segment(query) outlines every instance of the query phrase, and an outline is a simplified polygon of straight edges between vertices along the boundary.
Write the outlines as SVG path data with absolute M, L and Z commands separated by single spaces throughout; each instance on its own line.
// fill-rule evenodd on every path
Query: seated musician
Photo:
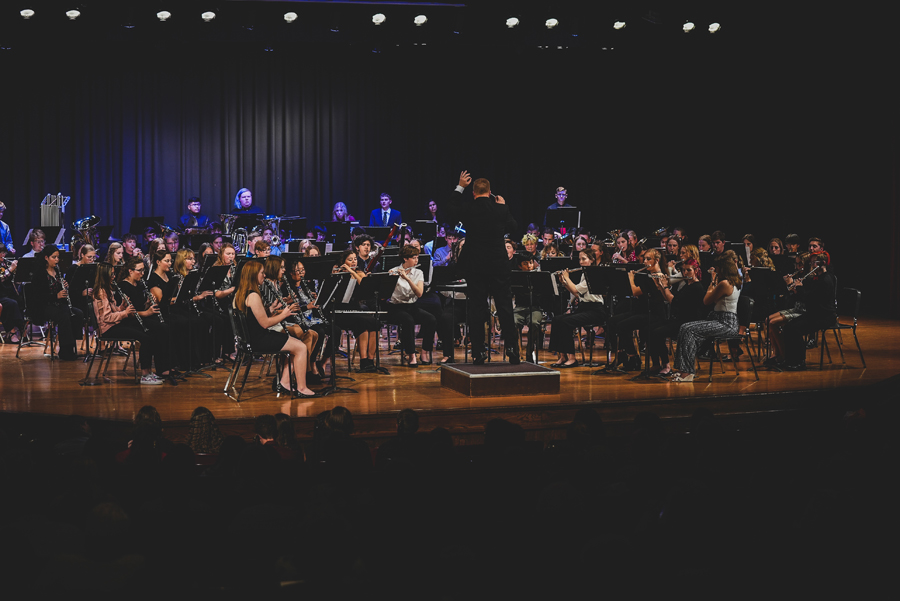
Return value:
M 356 218 L 349 214 L 347 207 L 344 202 L 337 202 L 333 207 L 332 218 L 332 222 L 357 222 Z
M 615 239 L 616 250 L 611 259 L 613 263 L 624 263 L 637 262 L 638 258 L 638 255 L 630 241 L 627 235 L 621 234 Z
M 784 281 L 789 290 L 785 302 L 787 308 L 773 313 L 767 319 L 768 336 L 772 347 L 772 356 L 764 362 L 764 366 L 769 367 L 782 368 L 785 364 L 785 354 L 784 341 L 782 333 L 784 326 L 791 321 L 803 315 L 806 311 L 804 297 L 806 292 L 804 288 L 791 286 L 795 278 L 802 272 L 809 271 L 812 257 L 809 253 L 803 253 L 795 256 L 795 265 L 797 270 L 794 274 L 782 276 Z
M 570 278 L 568 270 L 563 270 L 559 275 L 559 280 L 568 292 L 577 297 L 579 301 L 574 311 L 570 313 L 554 316 L 551 323 L 551 334 L 549 344 L 550 351 L 559 353 L 559 360 L 551 367 L 566 368 L 578 367 L 575 351 L 574 335 L 576 328 L 585 325 L 604 325 L 607 320 L 608 314 L 604 306 L 604 302 L 601 296 L 589 293 L 586 278 L 582 277 L 580 282 L 576 286 Z M 578 256 L 579 264 L 582 268 L 592 266 L 595 259 L 592 249 L 588 248 L 581 251 Z
M 555 241 L 549 244 L 544 246 L 541 251 L 540 258 L 542 260 L 549 258 L 555 258 L 559 256 L 559 250 Z
M 786 251 L 785 250 L 786 254 L 796 255 L 800 253 L 801 240 L 798 234 L 791 233 L 787 235 L 784 242 Z
M 83 312 L 69 303 L 67 286 L 62 277 L 62 271 L 59 267 L 60 255 L 59 249 L 55 245 L 49 244 L 36 257 L 42 266 L 34 271 L 31 284 L 26 293 L 27 310 L 36 324 L 49 320 L 56 323 L 59 346 L 59 359 L 64 360 L 73 360 L 77 358 L 76 344 L 83 334 Z
M 437 323 L 435 315 L 419 306 L 416 301 L 424 294 L 424 277 L 421 270 L 417 268 L 419 257 L 419 249 L 411 245 L 406 245 L 400 249 L 399 255 L 402 262 L 399 266 L 391 269 L 389 273 L 398 274 L 399 278 L 388 305 L 386 322 L 400 325 L 400 339 L 402 351 L 407 358 L 409 367 L 417 367 L 419 362 L 415 351 L 415 326 L 419 324 L 422 341 L 422 363 L 431 364 L 434 339 Z
M 381 266 L 378 261 L 369 268 L 368 264 L 376 245 L 374 239 L 370 236 L 366 234 L 362 234 L 353 239 L 352 246 L 356 252 L 358 259 L 358 267 L 365 272 L 376 272 L 381 270 Z
M 804 314 L 786 323 L 782 329 L 784 357 L 784 369 L 790 371 L 798 371 L 806 368 L 805 356 L 807 347 L 803 337 L 834 325 L 837 317 L 835 308 L 836 280 L 828 270 L 830 258 L 825 251 L 812 255 L 810 265 L 812 270 L 806 278 L 788 281 L 800 290 L 806 310 Z
M 580 234 L 575 237 L 573 245 L 572 258 L 577 260 L 578 254 L 583 250 L 589 247 L 590 243 L 589 237 L 584 234 Z
M 230 333 L 230 323 L 226 329 L 226 318 L 218 312 L 213 310 L 205 300 L 214 296 L 213 290 L 199 291 L 199 279 L 194 289 L 183 295 L 177 288 L 172 300 L 171 312 L 202 324 L 201 333 L 195 344 L 199 344 L 201 360 L 205 363 L 213 363 L 218 366 L 222 364 L 229 339 L 225 338 L 226 331 Z M 194 269 L 197 262 L 196 255 L 191 249 L 183 248 L 176 253 L 172 274 L 177 279 L 179 289 L 183 283 L 182 278 L 186 278 Z M 207 249 L 212 252 L 211 246 Z
M 318 336 L 318 341 L 315 347 L 311 349 L 312 356 L 311 360 L 314 364 L 314 368 L 310 371 L 315 375 L 311 382 L 315 384 L 315 377 L 324 378 L 324 362 L 329 359 L 327 346 L 329 331 L 328 324 L 317 303 L 315 288 L 308 284 L 305 278 L 306 273 L 304 264 L 298 261 L 288 267 L 286 273 L 290 273 L 290 278 L 283 280 L 282 293 L 287 297 L 295 295 L 300 304 L 302 318 L 311 330 L 315 331 Z
M 30 258 L 37 257 L 39 253 L 41 253 L 45 245 L 46 240 L 44 232 L 39 229 L 33 229 L 29 235 L 27 243 L 29 244 L 30 250 L 22 256 L 25 258 Z
M 282 252 L 281 248 L 273 243 L 273 240 L 275 233 L 272 227 L 266 224 L 263 229 L 262 234 L 262 238 L 265 242 L 269 244 L 270 252 L 270 256 L 280 256 Z
M 68 271 L 66 279 L 69 284 L 70 292 L 70 297 L 74 305 L 83 312 L 87 309 L 86 304 L 87 297 L 91 297 L 93 282 L 87 282 L 75 277 L 76 270 L 82 266 L 91 265 L 96 263 L 97 253 L 93 246 L 89 244 L 83 244 L 78 251 L 79 259 L 77 263 Z
M 246 316 L 249 342 L 254 351 L 265 354 L 277 352 L 287 352 L 290 356 L 296 381 L 296 389 L 292 385 L 289 370 L 283 367 L 280 374 L 275 376 L 273 383 L 273 391 L 277 393 L 288 393 L 304 398 L 313 398 L 321 395 L 308 388 L 306 378 L 308 358 L 306 344 L 284 332 L 277 332 L 267 328 L 285 320 L 299 310 L 299 306 L 295 304 L 283 306 L 279 312 L 273 315 L 268 315 L 260 294 L 260 287 L 265 279 L 264 266 L 261 262 L 254 261 L 247 264 L 242 270 L 240 276 L 240 283 L 235 293 L 234 308 Z
M 610 263 L 610 261 L 605 244 L 600 240 L 599 239 L 592 241 L 590 246 L 594 254 L 595 259 L 593 265 L 597 266 Z
M 312 378 L 311 383 L 321 383 L 322 379 L 315 366 L 313 352 L 316 348 L 319 337 L 319 333 L 311 328 L 311 324 L 307 322 L 303 315 L 304 307 L 294 300 L 291 295 L 285 296 L 282 285 L 286 271 L 282 257 L 269 256 L 266 260 L 264 269 L 265 278 L 260 290 L 263 302 L 268 314 L 273 315 L 279 311 L 285 304 L 297 304 L 299 311 L 278 324 L 269 328 L 278 331 L 285 331 L 305 344 L 307 348 L 308 365 L 306 371 L 308 378 Z
M 520 354 L 527 357 L 531 357 L 537 342 L 540 325 L 543 321 L 543 306 L 551 306 L 550 300 L 537 296 L 533 297 L 533 304 L 529 304 L 529 297 L 527 293 L 519 293 L 514 299 L 513 315 L 516 326 L 521 330 L 524 326 L 528 327 L 527 345 L 523 354 L 520 348 Z M 526 252 L 517 254 L 518 271 L 536 272 L 540 271 L 538 262 L 532 254 Z
M 181 226 L 185 234 L 203 234 L 208 232 L 210 223 L 209 217 L 202 214 L 202 205 L 199 197 L 194 196 L 189 198 L 187 206 L 188 212 L 181 216 L 180 221 Z
M 374 361 L 378 335 L 379 323 L 373 316 L 361 314 L 338 314 L 336 320 L 336 325 L 342 329 L 348 329 L 352 331 L 357 339 L 360 358 L 359 373 L 373 373 L 377 371 Z M 357 282 L 361 282 L 366 275 L 358 266 L 358 256 L 355 250 L 347 249 L 342 254 L 338 264 L 334 267 L 334 272 L 348 272 Z M 338 306 L 338 310 L 359 310 L 359 304 Z
M 741 291 L 741 281 L 735 261 L 726 255 L 717 260 L 713 269 L 711 282 L 703 298 L 704 305 L 714 307 L 705 319 L 684 323 L 679 330 L 675 364 L 671 374 L 673 382 L 692 382 L 695 376 L 697 355 L 703 342 L 716 336 L 733 335 L 738 333 L 737 308 L 738 301 Z
M 254 204 L 252 192 L 246 188 L 241 188 L 237 193 L 234 200 L 234 209 L 232 212 L 233 215 L 249 214 L 263 214 L 264 210 Z
M 102 335 L 138 340 L 140 367 L 142 372 L 141 385 L 161 385 L 167 380 L 174 385 L 178 383 L 171 377 L 168 360 L 171 343 L 168 330 L 157 328 L 150 329 L 143 321 L 156 314 L 155 308 L 138 311 L 129 299 L 119 294 L 115 284 L 115 269 L 113 265 L 104 262 L 99 264 L 93 292 L 94 308 Z M 141 261 L 129 259 L 129 265 L 138 270 L 136 278 L 140 280 L 143 274 L 144 265 Z M 157 374 L 151 372 L 155 358 Z
M 524 252 L 530 255 L 535 256 L 537 253 L 537 245 L 538 241 L 537 237 L 532 234 L 526 233 L 521 240 L 521 244 Z
M 137 242 L 137 236 L 134 234 L 126 233 L 122 242 L 124 248 L 125 258 L 128 258 L 132 256 L 136 256 L 141 259 L 143 254 Z
M 19 304 L 20 300 L 14 283 L 18 260 L 6 260 L 7 250 L 5 243 L 0 243 L 0 305 L 4 306 L 0 316 L 4 329 L 9 336 L 10 342 L 18 343 L 25 330 L 24 323 L 24 318 Z
M 180 235 L 176 232 L 170 232 L 164 236 L 166 250 L 174 255 L 180 247 Z
M 672 285 L 673 280 L 666 276 L 653 279 L 670 308 L 669 320 L 651 330 L 647 342 L 652 364 L 651 371 L 660 376 L 666 376 L 672 371 L 666 342 L 667 338 L 676 339 L 682 324 L 702 319 L 704 289 L 699 280 L 700 267 L 699 262 L 693 259 L 686 259 L 681 267 L 681 281 Z
M 434 251 L 433 260 L 433 265 L 438 266 L 447 266 L 450 262 L 450 258 L 453 245 L 459 240 L 459 234 L 453 229 L 448 229 L 445 234 L 446 245 Z
M 175 346 L 173 355 L 176 367 L 183 371 L 198 370 L 201 366 L 200 354 L 201 348 L 209 348 L 207 337 L 208 331 L 201 320 L 191 320 L 186 314 L 173 312 L 172 305 L 176 294 L 178 278 L 172 278 L 173 254 L 166 250 L 161 250 L 156 253 L 154 270 L 146 281 L 146 285 L 160 309 L 160 314 L 169 327 L 172 340 Z
M 227 309 L 231 304 L 231 298 L 236 289 L 235 282 L 236 254 L 234 246 L 229 243 L 225 243 L 219 251 L 218 259 L 213 266 L 226 266 L 230 267 L 218 290 L 214 291 L 214 296 L 220 309 L 218 310 L 222 315 L 227 314 Z
M 698 240 L 697 248 L 699 252 L 713 252 L 713 246 L 712 239 L 710 235 L 702 235 Z
M 665 301 L 661 292 L 655 285 L 648 294 L 636 284 L 636 277 L 647 277 L 629 270 L 628 276 L 631 287 L 632 299 L 632 310 L 618 313 L 609 319 L 606 330 L 607 346 L 614 353 L 618 350 L 615 363 L 616 366 L 622 365 L 626 371 L 639 370 L 641 366 L 640 357 L 634 345 L 633 331 L 638 330 L 643 340 L 648 327 L 652 330 L 665 324 L 666 318 Z M 660 253 L 654 249 L 648 249 L 642 252 L 643 273 L 652 277 L 659 277 L 663 273 L 659 265 Z M 611 369 L 606 371 L 616 371 Z
M 784 244 L 781 239 L 776 237 L 771 239 L 769 243 L 768 252 L 770 256 L 776 256 L 781 255 L 784 251 Z

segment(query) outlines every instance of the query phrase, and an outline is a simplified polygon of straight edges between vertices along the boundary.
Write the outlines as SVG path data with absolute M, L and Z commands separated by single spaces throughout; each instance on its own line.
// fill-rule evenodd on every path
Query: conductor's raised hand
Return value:
M 463 170 L 460 174 L 459 181 L 459 185 L 464 188 L 468 186 L 472 182 L 472 178 L 468 171 Z

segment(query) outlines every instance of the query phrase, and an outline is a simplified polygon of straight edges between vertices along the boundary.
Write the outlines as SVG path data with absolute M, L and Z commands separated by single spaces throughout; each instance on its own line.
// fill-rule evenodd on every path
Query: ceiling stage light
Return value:
M 170 12 L 164 10 L 159 12 L 156 15 L 158 19 L 162 22 L 164 22 L 172 16 Z
M 284 14 L 284 19 L 287 23 L 291 23 L 295 21 L 298 17 L 297 13 L 293 12 L 288 12 Z
M 689 33 L 695 29 L 695 25 L 693 22 L 687 21 L 683 26 L 683 32 L 685 33 Z
M 30 19 L 35 13 L 35 11 L 31 9 L 24 9 L 20 11 L 20 15 L 25 19 Z
M 426 16 L 424 15 L 419 15 L 414 18 L 414 22 L 416 26 L 421 26 L 425 24 L 428 20 Z
M 206 22 L 209 22 L 216 18 L 216 14 L 212 11 L 208 11 L 201 14 L 201 18 Z
M 65 13 L 68 18 L 73 21 L 77 19 L 81 14 L 81 12 L 77 10 L 70 10 Z
M 511 29 L 519 25 L 519 19 L 515 17 L 510 17 L 505 22 L 507 27 Z
M 379 25 L 383 23 L 387 19 L 385 15 L 381 13 L 378 13 L 374 15 L 373 14 L 372 21 L 375 25 Z
M 716 33 L 721 30 L 721 26 L 718 22 L 710 24 L 708 29 L 709 33 Z
M 615 21 L 613 25 L 614 29 L 619 30 L 620 30 L 626 27 L 626 23 L 622 21 Z
M 545 25 L 548 29 L 552 29 L 559 25 L 559 21 L 555 18 L 551 18 L 545 21 Z

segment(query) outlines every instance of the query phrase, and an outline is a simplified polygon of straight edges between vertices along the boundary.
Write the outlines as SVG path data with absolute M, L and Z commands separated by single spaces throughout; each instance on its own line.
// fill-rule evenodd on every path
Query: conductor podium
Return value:
M 539 365 L 523 362 L 516 366 L 505 362 L 493 362 L 480 365 L 466 364 L 446 364 L 441 366 L 441 386 L 471 397 L 522 395 L 550 395 L 560 394 L 560 372 Z

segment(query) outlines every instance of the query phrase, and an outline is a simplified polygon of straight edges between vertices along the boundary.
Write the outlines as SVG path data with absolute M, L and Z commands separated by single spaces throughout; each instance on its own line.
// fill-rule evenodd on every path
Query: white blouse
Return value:
M 416 302 L 418 298 L 409 283 L 401 276 L 397 282 L 395 289 L 389 301 L 390 303 L 408 304 Z M 424 278 L 421 270 L 415 267 L 409 272 L 409 277 L 412 282 L 417 284 L 423 282 Z M 399 273 L 399 268 L 390 269 L 390 273 Z

